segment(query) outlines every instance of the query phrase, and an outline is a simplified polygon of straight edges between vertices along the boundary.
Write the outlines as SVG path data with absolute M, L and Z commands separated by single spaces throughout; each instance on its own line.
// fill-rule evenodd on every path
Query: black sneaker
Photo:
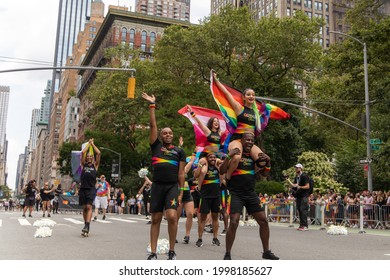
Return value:
M 96 215 L 93 219 L 93 221 L 96 221 L 97 219 Z
M 224 229 L 221 233 L 220 235 L 226 235 L 226 229 Z
M 148 221 L 147 224 L 152 224 L 152 222 L 150 221 Z M 176 241 L 176 243 L 177 243 L 177 242 Z
M 89 235 L 89 225 L 87 224 L 85 224 L 84 228 L 82 230 L 82 235 L 86 237 Z
M 175 243 L 178 243 L 178 240 L 176 238 Z
M 147 260 L 157 260 L 157 254 L 156 253 L 152 253 L 148 256 Z
M 202 239 L 199 238 L 196 243 L 197 248 L 198 247 L 202 247 L 203 245 Z
M 50 213 L 49 215 L 48 213 L 48 217 L 51 217 Z
M 173 251 L 169 251 L 168 254 L 168 260 L 176 260 L 176 253 Z
M 43 214 L 42 217 L 45 217 L 45 214 Z
M 27 216 L 24 214 L 21 216 L 25 218 Z
M 213 238 L 212 243 L 212 245 L 219 246 L 220 246 L 220 242 L 217 238 Z
M 28 216 L 32 218 L 32 215 L 31 214 Z
M 106 218 L 106 216 L 104 214 L 102 218 L 104 221 Z
M 184 243 L 187 244 L 189 243 L 190 237 L 189 236 L 185 236 L 183 240 Z
M 230 253 L 225 253 L 223 260 L 231 260 L 231 257 Z
M 271 250 L 267 250 L 269 251 L 265 251 L 262 256 L 263 259 L 275 260 L 279 260 L 279 257 L 278 257 L 271 252 Z

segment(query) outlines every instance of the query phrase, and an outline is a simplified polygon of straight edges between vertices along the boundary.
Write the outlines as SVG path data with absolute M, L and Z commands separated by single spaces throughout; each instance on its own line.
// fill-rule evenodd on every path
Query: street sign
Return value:
M 378 145 L 382 144 L 382 141 L 379 139 L 370 139 L 370 144 L 373 145 Z
M 372 162 L 372 159 L 360 159 L 359 162 L 361 164 L 368 164 Z
M 371 145 L 371 150 L 376 151 L 380 149 L 380 146 L 375 145 Z

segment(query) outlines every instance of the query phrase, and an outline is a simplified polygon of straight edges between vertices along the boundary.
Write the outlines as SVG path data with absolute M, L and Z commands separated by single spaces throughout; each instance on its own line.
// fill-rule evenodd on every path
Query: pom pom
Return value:
M 245 224 L 245 222 L 241 220 L 240 219 L 239 224 L 240 226 L 244 226 Z
M 332 235 L 347 235 L 348 233 L 347 229 L 345 227 L 341 226 L 337 226 L 331 225 L 328 230 L 327 233 L 327 234 Z
M 147 168 L 141 168 L 138 172 L 139 177 L 141 178 L 145 178 L 145 175 L 146 177 L 149 173 L 149 172 Z
M 166 239 L 158 239 L 156 254 L 159 255 L 163 255 L 168 254 L 169 250 L 169 241 Z M 147 251 L 148 254 L 152 253 L 151 252 L 151 248 L 150 244 L 148 244 Z
M 56 222 L 52 220 L 48 219 L 43 219 L 39 220 L 36 220 L 33 224 L 34 227 L 54 227 L 55 224 L 56 226 Z
M 259 225 L 257 223 L 256 220 L 253 219 L 249 219 L 246 223 L 247 226 L 255 227 Z
M 48 227 L 41 227 L 37 229 L 34 235 L 35 238 L 40 238 L 51 237 L 52 233 L 52 230 Z

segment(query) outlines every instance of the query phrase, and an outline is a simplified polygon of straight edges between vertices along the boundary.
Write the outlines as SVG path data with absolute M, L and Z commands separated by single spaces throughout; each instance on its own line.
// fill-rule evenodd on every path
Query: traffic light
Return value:
M 128 80 L 128 87 L 127 94 L 127 98 L 132 99 L 134 99 L 135 91 L 135 79 L 134 77 L 130 77 Z

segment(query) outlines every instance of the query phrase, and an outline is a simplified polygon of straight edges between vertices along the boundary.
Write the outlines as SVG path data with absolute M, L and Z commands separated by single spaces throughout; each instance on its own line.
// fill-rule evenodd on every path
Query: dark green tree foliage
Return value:
M 59 157 L 57 160 L 57 165 L 59 166 L 60 174 L 63 175 L 68 175 L 72 177 L 73 177 L 71 166 L 71 155 L 72 151 L 80 151 L 81 149 L 81 143 L 73 142 L 69 142 L 65 143 L 65 141 L 59 148 Z
M 188 104 L 217 109 L 209 88 L 210 69 L 215 69 L 221 81 L 240 90 L 251 87 L 261 96 L 284 98 L 296 97 L 294 86 L 295 81 L 301 81 L 308 85 L 311 81 L 309 73 L 314 70 L 321 54 L 321 48 L 316 42 L 320 21 L 311 20 L 299 13 L 292 18 L 263 18 L 257 23 L 253 21 L 246 8 L 235 10 L 228 8 L 219 15 L 206 18 L 201 25 L 195 25 L 185 29 L 177 26 L 171 26 L 165 30 L 163 38 L 158 42 L 154 52 L 154 61 L 142 61 L 138 59 L 139 54 L 125 47 L 119 46 L 108 51 L 105 58 L 110 64 L 120 66 L 120 61 L 132 56 L 130 67 L 137 69 L 136 97 L 133 101 L 126 98 L 126 91 L 128 74 L 120 72 L 98 73 L 97 78 L 87 95 L 93 103 L 94 108 L 89 114 L 95 130 L 115 135 L 125 143 L 130 155 L 130 161 L 134 161 L 131 166 L 138 166 L 148 165 L 150 161 L 148 130 L 137 129 L 136 125 L 148 125 L 148 106 L 140 97 L 141 92 L 145 91 L 156 96 L 157 108 L 156 112 L 158 128 L 170 126 L 174 132 L 176 144 L 179 136 L 183 136 L 187 155 L 194 149 L 194 136 L 192 127 L 188 120 L 176 113 L 179 109 Z M 259 144 L 273 159 L 272 178 L 279 178 L 280 171 L 291 165 L 299 152 L 305 145 L 299 134 L 299 121 L 302 115 L 298 109 L 280 106 L 294 116 L 289 121 L 272 121 L 259 139 Z
M 390 18 L 383 16 L 380 9 L 383 2 L 374 0 L 359 0 L 354 2 L 354 8 L 349 10 L 347 16 L 348 23 L 351 27 L 350 35 L 366 43 L 367 47 L 370 108 L 371 138 L 379 138 L 384 143 L 379 151 L 372 151 L 373 163 L 373 175 L 374 189 L 384 188 L 385 183 L 389 181 L 389 167 L 385 159 L 388 155 L 387 144 L 389 137 L 390 120 L 388 107 L 390 98 L 390 72 L 389 55 L 390 43 L 388 39 L 390 35 Z M 322 111 L 341 119 L 364 130 L 365 104 L 363 46 L 354 40 L 345 37 L 343 42 L 331 47 L 324 58 L 320 75 L 310 91 L 311 98 L 317 101 L 314 106 Z M 358 167 L 358 160 L 367 156 L 366 149 L 355 149 L 356 146 L 365 145 L 365 139 L 364 134 L 334 123 L 332 120 L 318 119 L 317 125 L 325 132 L 332 131 L 326 137 L 326 143 L 327 155 L 337 151 L 336 157 L 338 164 L 338 173 L 344 184 L 348 177 L 351 177 L 349 171 L 355 170 L 360 176 L 352 176 L 352 180 L 357 188 L 363 189 L 367 188 L 367 180 L 364 176 L 363 166 Z

